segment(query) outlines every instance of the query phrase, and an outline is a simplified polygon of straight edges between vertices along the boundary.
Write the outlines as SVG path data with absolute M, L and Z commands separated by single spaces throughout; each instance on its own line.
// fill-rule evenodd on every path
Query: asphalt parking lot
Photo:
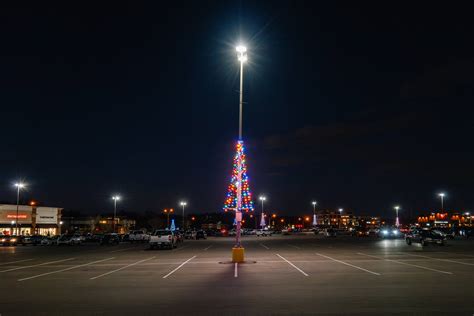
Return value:
M 243 239 L 247 263 L 236 265 L 230 262 L 233 238 L 212 238 L 196 241 L 186 241 L 175 250 L 145 250 L 145 245 L 124 243 L 117 246 L 84 245 L 80 246 L 36 246 L 0 247 L 0 312 L 1 316 L 16 315 L 165 315 L 204 314 L 208 315 L 349 314 L 372 315 L 403 314 L 428 315 L 439 314 L 474 315 L 474 240 L 455 240 L 444 246 L 407 246 L 403 240 L 358 239 L 354 237 L 338 237 L 331 239 L 313 235 L 297 236 L 247 237 Z

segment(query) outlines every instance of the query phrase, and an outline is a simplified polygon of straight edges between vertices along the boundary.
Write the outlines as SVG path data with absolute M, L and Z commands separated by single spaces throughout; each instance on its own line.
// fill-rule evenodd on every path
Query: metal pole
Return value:
M 240 66 L 240 82 L 239 101 L 239 140 L 242 140 L 242 126 L 243 116 L 242 118 L 243 112 L 242 114 L 243 110 L 243 62 L 241 59 Z
M 444 210 L 444 196 L 441 196 L 441 211 L 443 214 Z
M 114 198 L 114 209 L 113 224 L 113 233 L 117 232 L 115 230 L 116 212 L 117 202 L 117 198 Z
M 261 202 L 262 200 L 262 204 L 261 217 L 263 220 L 264 216 L 264 201 L 262 198 Z M 263 229 L 263 225 L 261 228 Z M 260 221 L 263 222 L 263 221 L 264 220 Z
M 17 185 L 17 199 L 16 214 L 16 218 L 15 225 L 16 235 L 19 235 L 18 228 L 19 211 L 19 203 L 20 189 L 20 185 Z
M 167 228 L 169 228 L 169 211 L 167 214 Z
M 185 214 L 184 216 L 185 212 L 185 205 L 183 202 L 182 207 L 183 211 L 182 212 L 182 228 L 184 232 L 185 226 L 184 228 L 185 224 L 185 216 L 184 218 Z
M 241 214 L 242 206 L 242 191 L 241 193 L 242 187 L 242 163 L 241 159 L 243 159 L 239 153 L 238 162 L 238 177 L 237 179 L 238 183 L 237 190 L 237 194 L 236 225 L 236 247 L 241 247 L 241 224 L 242 212 Z M 243 100 L 243 60 L 240 60 L 240 80 L 239 103 L 239 141 L 243 140 L 242 139 L 242 122 Z

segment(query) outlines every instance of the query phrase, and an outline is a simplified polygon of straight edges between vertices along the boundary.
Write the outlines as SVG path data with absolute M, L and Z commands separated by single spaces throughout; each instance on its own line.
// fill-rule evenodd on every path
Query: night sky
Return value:
M 145 4 L 133 1 L 129 5 L 79 6 L 47 7 L 44 2 L 35 6 L 1 7 L 0 108 L 0 201 L 14 202 L 15 192 L 11 184 L 20 177 L 30 184 L 24 198 L 34 198 L 44 204 L 79 210 L 91 214 L 112 209 L 111 195 L 118 192 L 124 197 L 119 209 L 134 212 L 176 207 L 180 199 L 186 199 L 191 212 L 212 212 L 221 210 L 230 177 L 234 148 L 238 130 L 238 63 L 234 46 L 240 42 L 247 44 L 249 61 L 244 70 L 244 138 L 247 144 L 250 184 L 255 196 L 265 192 L 269 208 L 281 214 L 303 214 L 312 210 L 311 201 L 316 198 L 321 208 L 343 208 L 361 214 L 389 214 L 396 203 L 406 212 L 418 213 L 439 207 L 438 191 L 446 191 L 446 208 L 464 211 L 474 208 L 473 88 L 474 80 L 474 36 L 471 9 L 459 7 L 409 6 L 381 4 L 368 6 L 288 1 L 149 2 Z

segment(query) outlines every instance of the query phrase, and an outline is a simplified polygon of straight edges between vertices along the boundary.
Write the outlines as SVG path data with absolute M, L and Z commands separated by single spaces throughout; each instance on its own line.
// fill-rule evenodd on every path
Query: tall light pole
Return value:
M 185 207 L 187 204 L 187 202 L 183 201 L 181 201 L 180 204 L 182 207 L 182 228 L 184 231 L 185 227 L 184 227 L 185 225 Z
M 313 226 L 317 226 L 316 208 L 317 202 L 315 201 L 312 202 L 313 208 Z
M 439 193 L 438 196 L 440 197 L 441 201 L 441 212 L 444 213 L 444 201 L 445 193 Z
M 398 229 L 399 225 L 399 212 L 400 206 L 395 206 L 394 208 L 396 211 L 396 216 L 395 225 Z
M 340 215 L 339 220 L 340 218 L 339 223 L 339 229 L 341 227 L 342 221 L 342 217 L 343 209 L 342 208 L 338 208 L 340 209 L 338 210 Z
M 19 217 L 19 204 L 20 194 L 20 190 L 25 187 L 25 184 L 24 184 L 20 182 L 14 184 L 17 189 L 17 199 L 16 210 L 16 214 L 15 227 L 16 235 L 19 235 L 18 227 Z
M 236 217 L 236 248 L 241 248 L 241 231 L 242 209 L 242 159 L 239 154 L 237 165 L 238 172 L 237 173 L 237 194 Z M 242 114 L 243 110 L 243 66 L 247 59 L 247 53 L 246 55 L 247 47 L 240 45 L 235 48 L 238 54 L 238 59 L 240 63 L 240 79 L 239 102 L 239 141 L 242 141 L 242 124 L 243 118 Z
M 263 228 L 264 218 L 264 202 L 266 199 L 266 197 L 264 196 L 260 196 L 259 198 L 261 202 L 262 207 L 261 210 L 261 225 L 262 227 L 260 228 Z
M 115 232 L 116 223 L 115 225 L 116 219 L 116 214 L 117 206 L 117 202 L 121 199 L 120 196 L 116 195 L 112 197 L 112 198 L 114 202 L 114 207 L 113 224 L 113 231 L 115 234 L 116 230 Z

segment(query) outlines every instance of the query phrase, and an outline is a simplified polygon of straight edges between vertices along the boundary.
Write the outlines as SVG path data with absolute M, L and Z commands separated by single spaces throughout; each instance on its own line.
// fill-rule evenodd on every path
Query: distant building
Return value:
M 102 217 L 99 216 L 95 217 L 63 217 L 63 232 L 97 233 L 103 233 L 112 232 L 114 225 L 113 217 Z M 120 234 L 124 234 L 135 228 L 136 220 L 118 216 L 115 219 L 115 231 Z
M 0 204 L 0 231 L 4 234 L 12 234 L 31 235 L 35 234 L 46 235 L 55 235 L 60 232 L 61 220 L 61 212 L 64 208 L 39 206 L 31 205 L 18 205 L 18 217 L 17 214 L 17 205 L 5 204 Z M 16 227 L 18 227 L 18 232 L 16 232 Z

